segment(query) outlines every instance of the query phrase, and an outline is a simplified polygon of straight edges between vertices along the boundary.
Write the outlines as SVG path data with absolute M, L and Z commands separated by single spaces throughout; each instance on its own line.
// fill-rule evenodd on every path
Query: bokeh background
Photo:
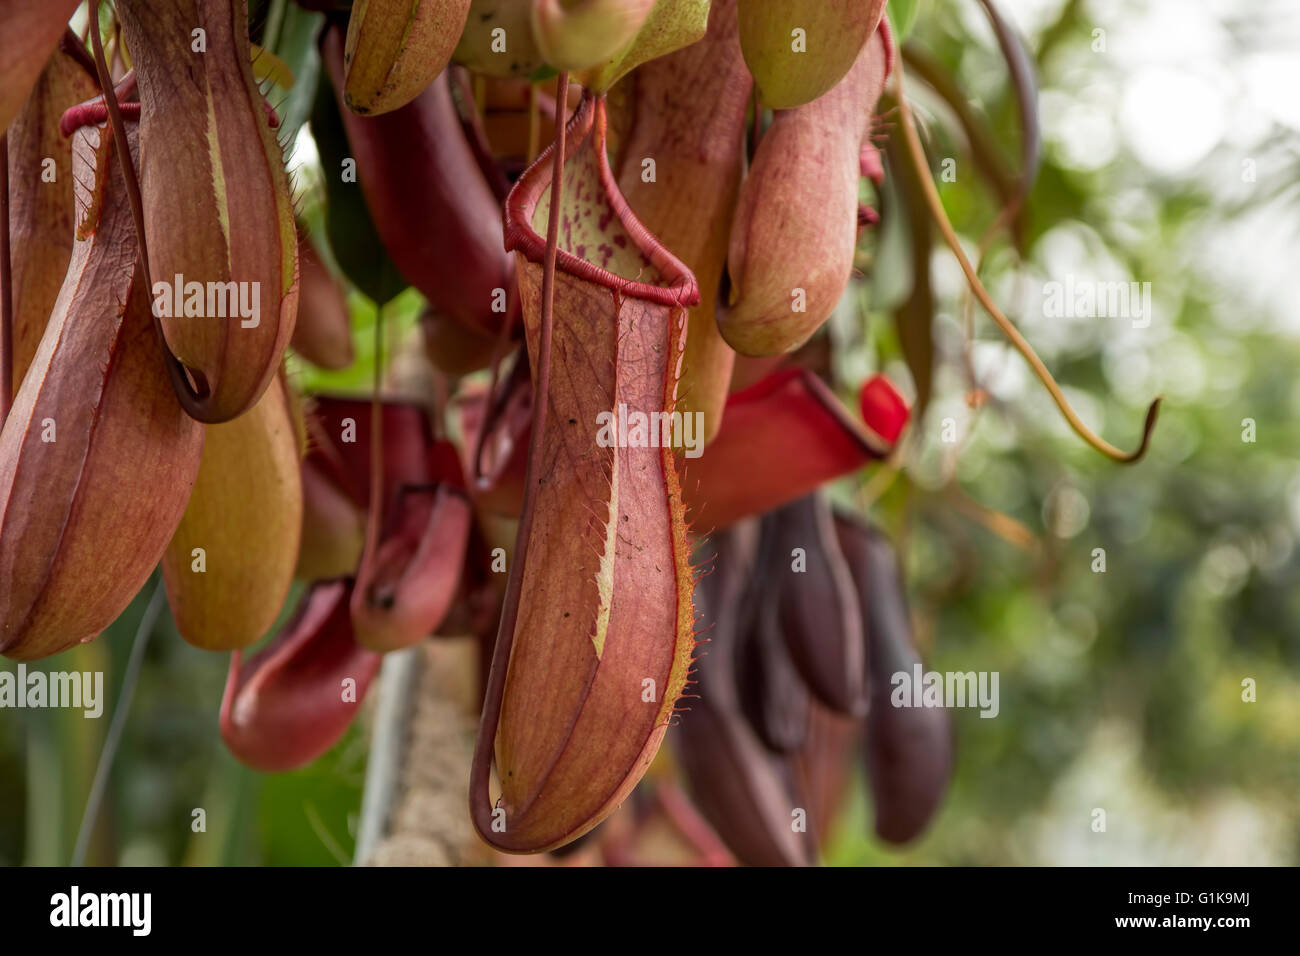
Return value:
M 929 407 L 899 463 L 835 486 L 837 498 L 868 508 L 903 548 L 920 644 L 931 669 L 1000 672 L 1000 715 L 955 711 L 956 775 L 933 829 L 904 851 L 877 842 L 859 770 L 826 857 L 833 864 L 1300 864 L 1300 460 L 1300 104 L 1300 12 L 1287 0 L 1002 0 L 1027 42 L 1038 72 L 1043 161 L 1026 210 L 1023 256 L 1004 240 L 992 247 L 981 269 L 986 286 L 1034 345 L 1089 423 L 1124 448 L 1135 444 L 1149 399 L 1166 397 L 1149 455 L 1135 467 L 1116 466 L 1088 449 L 1066 427 L 1041 387 L 970 298 L 952 256 L 937 244 L 928 262 L 934 313 L 920 333 L 905 307 L 915 282 L 906 221 L 887 213 L 901 199 L 886 186 L 883 225 L 863 246 L 862 277 L 830 322 L 837 377 L 847 388 L 881 368 L 915 396 L 919 363 L 933 369 Z M 148 643 L 87 861 L 134 864 L 344 864 L 351 861 L 368 752 L 363 723 L 309 769 L 273 777 L 246 770 L 223 750 L 216 726 L 228 658 L 196 651 L 175 635 L 165 605 Z M 69 861 L 151 584 L 101 640 L 32 666 L 106 672 L 105 717 L 86 721 L 77 711 L 0 711 L 0 864 L 57 864 Z M 1006 64 L 976 0 L 889 0 L 898 31 L 951 75 L 993 132 L 1007 169 L 1016 170 L 1022 129 Z M 908 85 L 938 178 L 943 158 L 955 159 L 953 182 L 939 182 L 945 206 L 971 251 L 1000 210 L 951 111 L 911 71 Z M 1075 280 L 1151 282 L 1152 322 L 1140 329 L 1127 318 L 1060 318 L 1044 315 L 1044 282 Z M 370 378 L 374 309 L 353 296 L 358 364 L 340 376 L 294 368 L 303 387 L 357 388 Z M 307 131 L 293 154 L 311 218 L 315 155 Z M 420 302 L 410 293 L 394 309 L 393 336 L 411 333 Z M 206 833 L 190 832 L 191 808 L 208 808 Z M 1093 832 L 1094 809 L 1106 810 L 1106 833 Z M 1242 701 L 1244 679 L 1256 682 L 1256 701 Z

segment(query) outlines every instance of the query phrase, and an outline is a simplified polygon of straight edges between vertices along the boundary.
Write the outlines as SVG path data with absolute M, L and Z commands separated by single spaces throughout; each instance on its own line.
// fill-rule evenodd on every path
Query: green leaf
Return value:
M 344 160 L 351 156 L 336 97 L 327 75 L 322 72 L 319 77 L 310 123 L 320 157 L 326 194 L 325 233 L 337 265 L 360 291 L 379 304 L 385 304 L 408 286 L 387 253 L 370 217 L 360 182 L 342 182 L 341 172 Z
M 888 0 L 887 7 L 887 13 L 893 33 L 895 43 L 900 44 L 911 32 L 918 17 L 921 0 Z
M 306 10 L 294 3 L 286 8 L 283 25 L 276 42 L 275 53 L 293 73 L 296 81 L 279 107 L 281 123 L 280 140 L 290 149 L 296 135 L 311 113 L 321 70 L 321 64 L 317 43 L 325 22 L 324 15 Z
M 604 65 L 582 73 L 577 77 L 583 84 L 599 93 L 607 92 L 617 81 L 643 63 L 686 47 L 702 38 L 707 30 L 710 0 L 658 0 L 642 27 L 626 47 Z

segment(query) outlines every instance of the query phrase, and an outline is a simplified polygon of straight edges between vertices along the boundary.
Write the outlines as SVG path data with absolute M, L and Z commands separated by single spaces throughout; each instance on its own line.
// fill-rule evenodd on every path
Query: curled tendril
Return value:
M 1135 450 L 1127 453 L 1097 435 L 1082 421 L 1041 359 L 1015 326 L 996 305 L 978 277 L 977 271 L 966 254 L 944 209 L 925 157 L 913 116 L 905 96 L 902 63 L 898 62 L 895 68 L 896 93 L 904 150 L 915 170 L 928 208 L 946 243 L 959 264 L 975 297 L 1026 361 L 1055 403 L 1072 430 L 1090 446 L 1115 462 L 1125 464 L 1136 462 L 1147 452 L 1162 398 L 1156 397 L 1148 408 L 1140 442 Z

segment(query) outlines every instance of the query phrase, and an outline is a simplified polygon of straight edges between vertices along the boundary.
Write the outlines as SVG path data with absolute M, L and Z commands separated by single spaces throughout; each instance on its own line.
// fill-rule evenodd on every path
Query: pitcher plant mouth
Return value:
M 556 252 L 556 269 L 583 281 L 603 286 L 624 297 L 637 298 L 671 307 L 687 308 L 700 303 L 700 289 L 693 273 L 638 220 L 618 188 L 608 160 L 606 144 L 607 122 L 605 98 L 585 89 L 581 102 L 566 124 L 564 163 L 568 163 L 591 135 L 598 166 L 599 183 L 615 217 L 649 267 L 655 269 L 664 281 L 656 284 L 617 274 L 559 245 Z M 538 232 L 533 223 L 548 210 L 555 147 L 553 143 L 527 168 L 505 202 L 505 249 L 523 254 L 531 263 L 543 264 L 546 250 L 546 237 Z M 606 254 L 607 261 L 615 254 L 611 251 Z M 561 238 L 566 227 L 561 223 Z
M 233 651 L 219 711 L 219 730 L 228 749 L 247 765 L 266 772 L 282 772 L 306 765 L 333 746 L 347 729 L 380 668 L 382 656 L 359 646 L 354 637 L 348 608 L 355 583 L 350 577 L 314 582 L 302 596 L 297 607 L 274 637 L 255 652 Z M 338 683 L 346 678 L 356 682 L 352 700 L 341 698 Z

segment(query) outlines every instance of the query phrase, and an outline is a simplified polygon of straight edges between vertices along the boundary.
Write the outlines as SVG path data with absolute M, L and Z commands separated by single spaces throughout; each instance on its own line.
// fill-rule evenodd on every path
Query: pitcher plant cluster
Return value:
M 22 662 L 91 641 L 122 613 L 158 567 L 180 636 L 231 661 L 218 719 L 224 744 L 246 765 L 273 773 L 307 764 L 336 743 L 356 716 L 386 654 L 440 636 L 475 636 L 482 654 L 482 709 L 466 810 L 485 843 L 511 854 L 553 851 L 585 836 L 631 797 L 639 828 L 669 827 L 689 863 L 815 864 L 856 762 L 868 769 L 878 835 L 902 843 L 924 831 L 947 787 L 953 748 L 944 710 L 891 706 L 892 675 L 921 669 L 894 544 L 862 515 L 832 504 L 824 486 L 888 458 L 896 466 L 913 409 L 886 376 L 835 382 L 825 322 L 870 274 L 859 254 L 883 216 L 908 217 L 915 261 L 928 260 L 932 226 L 949 245 L 983 306 L 1022 352 L 1082 438 L 1119 462 L 1140 457 L 1154 422 L 1154 404 L 1137 452 L 1123 452 L 1086 430 L 1026 342 L 991 300 L 944 213 L 902 83 L 913 64 L 942 96 L 952 77 L 900 48 L 880 0 L 224 0 L 2 0 L 0 91 L 3 311 L 0 456 L 0 653 Z M 285 370 L 286 349 L 325 369 L 354 363 L 347 289 L 378 305 L 373 395 L 304 394 Z M 1005 213 L 992 230 L 1015 238 L 1037 158 L 1032 72 L 1016 37 L 990 0 L 984 1 L 1022 100 L 1022 169 L 999 191 Z M 398 391 L 382 384 L 384 306 L 410 286 L 419 291 L 427 389 Z M 324 222 L 309 228 L 285 152 L 306 119 L 321 162 Z M 298 76 L 277 52 L 292 29 L 314 68 Z M 907 321 L 929 323 L 932 305 L 918 270 Z M 610 861 L 638 862 L 636 829 L 607 849 Z M 295 611 L 275 630 L 295 578 L 308 582 Z M 875 200 L 887 174 L 905 199 L 896 209 Z

